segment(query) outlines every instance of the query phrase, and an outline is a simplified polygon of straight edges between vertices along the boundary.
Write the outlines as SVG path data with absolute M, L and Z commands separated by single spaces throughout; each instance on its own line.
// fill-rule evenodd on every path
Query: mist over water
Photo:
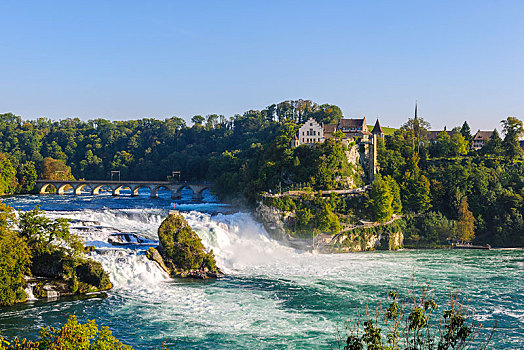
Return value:
M 89 244 L 98 247 L 90 256 L 101 262 L 109 273 L 115 287 L 105 297 L 65 299 L 54 301 L 34 301 L 0 310 L 0 331 L 7 336 L 20 335 L 35 338 L 40 326 L 59 325 L 67 320 L 68 315 L 75 314 L 80 320 L 95 319 L 99 325 L 109 325 L 116 337 L 138 349 L 159 348 L 163 338 L 169 348 L 252 349 L 271 348 L 327 348 L 335 339 L 336 328 L 372 299 L 385 300 L 390 288 L 408 296 L 414 273 L 419 283 L 428 282 L 440 305 L 445 302 L 451 285 L 468 299 L 468 304 L 476 310 L 476 317 L 488 327 L 497 323 L 493 349 L 518 349 L 524 347 L 524 292 L 523 288 L 524 250 L 465 251 L 445 250 L 378 252 L 327 255 L 310 253 L 289 248 L 270 238 L 264 228 L 247 212 L 231 213 L 228 208 L 208 195 L 205 203 L 192 203 L 187 193 L 176 205 L 208 249 L 213 249 L 219 265 L 227 275 L 215 281 L 172 280 L 155 263 L 145 258 L 145 249 L 158 243 L 157 228 L 174 204 L 165 192 L 160 198 L 95 196 L 18 196 L 5 199 L 6 204 L 25 210 L 40 204 L 50 217 L 63 217 L 71 219 L 71 228 Z M 115 233 L 132 233 L 150 240 L 141 245 L 116 247 L 107 243 L 108 236 Z

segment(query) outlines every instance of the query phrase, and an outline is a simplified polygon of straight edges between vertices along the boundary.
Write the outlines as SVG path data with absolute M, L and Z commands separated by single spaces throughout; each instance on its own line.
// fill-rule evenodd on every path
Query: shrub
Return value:
M 442 313 L 438 312 L 439 307 L 435 301 L 428 296 L 428 287 L 424 286 L 418 296 L 413 287 L 413 296 L 402 301 L 394 291 L 389 292 L 387 308 L 377 303 L 375 310 L 370 310 L 367 306 L 364 313 L 358 312 L 357 317 L 346 324 L 346 336 L 337 335 L 337 344 L 339 349 L 350 350 L 445 350 L 452 349 L 457 350 L 475 348 L 485 349 L 489 343 L 490 337 L 486 339 L 480 339 L 479 335 L 482 325 L 474 322 L 472 312 L 457 300 L 454 294 L 450 293 L 449 303 Z M 476 344 L 472 343 L 476 339 Z
M 84 324 L 79 323 L 75 316 L 70 316 L 67 323 L 60 329 L 56 329 L 52 327 L 40 329 L 40 340 L 35 342 L 24 339 L 20 341 L 17 337 L 10 343 L 0 336 L 0 350 L 75 350 L 132 350 L 132 347 L 123 344 L 113 336 L 111 330 L 107 327 L 102 327 L 100 330 L 94 320 L 89 321 Z

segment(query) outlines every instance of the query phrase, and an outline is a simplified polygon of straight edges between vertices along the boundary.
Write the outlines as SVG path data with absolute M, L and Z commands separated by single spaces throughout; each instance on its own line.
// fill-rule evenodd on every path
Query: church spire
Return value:
M 418 119 L 418 101 L 416 101 L 415 110 L 415 112 L 414 119 Z

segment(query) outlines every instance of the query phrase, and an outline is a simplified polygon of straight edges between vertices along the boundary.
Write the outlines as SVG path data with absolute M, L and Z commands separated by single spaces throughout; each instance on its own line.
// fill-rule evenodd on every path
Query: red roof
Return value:
M 359 127 L 363 129 L 363 128 L 365 124 L 365 118 L 361 118 L 363 119 L 340 119 L 339 123 L 339 127 L 342 128 L 359 128 Z
M 473 139 L 476 140 L 490 140 L 493 133 L 493 131 L 482 131 L 478 130 L 476 134 L 474 135 Z

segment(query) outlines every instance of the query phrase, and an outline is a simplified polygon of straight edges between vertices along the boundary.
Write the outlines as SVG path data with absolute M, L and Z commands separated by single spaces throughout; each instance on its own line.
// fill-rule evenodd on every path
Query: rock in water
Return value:
M 167 218 L 163 221 L 158 230 L 160 245 L 156 248 L 150 248 L 147 252 L 146 256 L 151 260 L 156 261 L 163 269 L 169 273 L 171 277 L 188 277 L 201 279 L 210 278 L 216 278 L 220 272 L 216 265 L 213 252 L 214 251 L 206 252 L 204 247 L 199 237 L 188 224 L 182 215 L 177 212 L 170 212 Z

